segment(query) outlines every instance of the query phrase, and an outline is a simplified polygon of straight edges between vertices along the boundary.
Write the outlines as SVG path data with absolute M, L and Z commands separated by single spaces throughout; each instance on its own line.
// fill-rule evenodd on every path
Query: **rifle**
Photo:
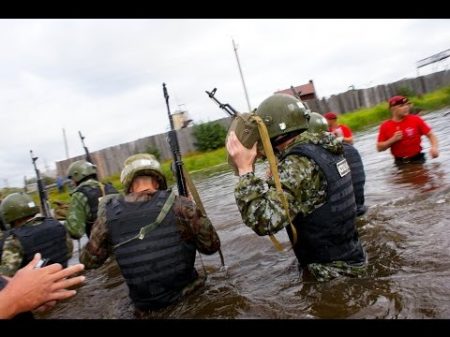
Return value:
M 51 216 L 50 209 L 49 207 L 45 189 L 44 184 L 41 178 L 40 173 L 36 165 L 36 161 L 39 157 L 34 157 L 33 154 L 32 150 L 30 150 L 30 153 L 33 165 L 35 170 L 37 182 L 38 191 L 40 200 L 41 207 L 41 211 L 44 217 L 49 217 Z
M 186 183 L 187 183 L 185 175 L 183 173 L 183 164 L 179 147 L 176 131 L 174 125 L 172 116 L 170 112 L 169 101 L 169 95 L 168 95 L 165 83 L 163 83 L 163 91 L 165 99 L 170 123 L 171 129 L 168 133 L 168 141 L 172 152 L 174 157 L 175 168 L 176 174 L 177 183 L 179 194 L 183 196 L 188 197 L 189 192 L 186 187 Z M 190 184 L 191 192 L 198 207 L 201 209 L 202 213 L 206 216 L 206 212 L 201 201 L 199 196 L 188 173 L 186 171 Z M 219 254 L 221 261 L 222 266 L 226 272 L 226 268 L 221 248 L 219 248 Z M 233 111 L 237 114 L 237 113 L 232 107 L 228 105 Z M 206 269 L 205 272 L 206 275 Z
M 85 137 L 81 134 L 81 131 L 78 131 L 82 144 L 86 154 L 86 160 L 91 163 L 94 164 L 94 163 L 90 155 L 90 153 L 87 147 L 84 142 Z
M 238 115 L 238 112 L 229 104 L 224 104 L 222 103 L 214 96 L 217 90 L 217 88 L 214 88 L 211 92 L 205 91 L 209 97 L 217 103 L 221 109 L 225 110 L 230 116 L 234 117 Z
M 170 111 L 169 102 L 169 96 L 166 87 L 165 83 L 163 83 L 163 93 L 165 98 L 170 125 L 171 129 L 168 133 L 168 140 L 171 151 L 173 155 L 175 167 L 174 168 L 176 175 L 177 184 L 179 195 L 187 197 L 188 195 L 188 191 L 186 185 L 186 181 L 183 172 L 183 164 L 179 147 L 179 144 L 174 126 L 173 118 Z

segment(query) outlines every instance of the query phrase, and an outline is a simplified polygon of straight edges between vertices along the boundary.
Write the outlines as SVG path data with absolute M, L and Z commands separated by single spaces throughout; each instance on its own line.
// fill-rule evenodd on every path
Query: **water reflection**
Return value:
M 415 189 L 420 192 L 429 192 L 441 187 L 444 180 L 445 173 L 441 168 L 441 163 L 437 162 L 434 162 L 429 164 L 412 163 L 395 166 L 396 170 L 393 171 L 391 175 L 388 175 L 387 180 L 394 185 L 398 185 L 403 187 Z

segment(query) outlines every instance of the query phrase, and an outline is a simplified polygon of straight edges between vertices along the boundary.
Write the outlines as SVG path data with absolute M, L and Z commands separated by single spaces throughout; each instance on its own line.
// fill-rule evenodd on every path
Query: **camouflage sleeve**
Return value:
M 81 238 L 85 233 L 86 221 L 87 221 L 90 209 L 87 198 L 83 193 L 79 192 L 74 192 L 72 196 L 65 225 L 68 231 L 72 238 L 77 239 Z
M 209 255 L 218 251 L 220 247 L 220 240 L 218 235 L 209 218 L 203 215 L 199 208 L 190 200 L 184 197 L 177 197 L 174 207 L 174 210 L 178 217 L 181 224 L 182 237 L 189 239 L 192 237 L 199 252 Z
M 98 268 L 104 263 L 111 253 L 111 248 L 109 244 L 108 237 L 108 231 L 106 223 L 106 209 L 105 207 L 107 199 L 104 198 L 99 201 L 98 215 L 97 219 L 94 224 L 92 228 L 90 238 L 86 245 L 82 249 L 79 260 L 84 264 L 86 269 Z
M 267 235 L 278 232 L 289 224 L 289 220 L 284 209 L 275 187 L 273 179 L 270 179 L 266 182 L 252 173 L 249 173 L 240 177 L 234 193 L 237 204 L 243 220 L 246 225 L 251 228 L 259 235 Z M 322 174 L 317 165 L 305 157 L 301 157 L 294 155 L 287 157 L 280 163 L 278 167 L 282 188 L 287 200 L 290 215 L 293 220 L 298 213 L 306 215 L 312 212 L 316 205 L 324 202 L 325 198 L 326 188 Z
M 7 276 L 12 277 L 20 267 L 22 263 L 24 252 L 22 247 L 18 239 L 13 235 L 9 235 L 5 241 L 1 258 L 0 270 L 0 274 Z

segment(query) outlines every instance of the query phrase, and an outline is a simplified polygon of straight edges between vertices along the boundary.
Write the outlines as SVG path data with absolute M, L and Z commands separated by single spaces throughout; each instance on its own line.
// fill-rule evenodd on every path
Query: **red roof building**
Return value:
M 301 85 L 294 87 L 294 90 L 298 93 L 299 93 L 301 100 L 318 99 L 315 89 L 314 85 L 313 80 L 310 80 L 307 84 Z M 275 92 L 275 94 L 280 93 L 294 95 L 291 88 L 290 88 Z

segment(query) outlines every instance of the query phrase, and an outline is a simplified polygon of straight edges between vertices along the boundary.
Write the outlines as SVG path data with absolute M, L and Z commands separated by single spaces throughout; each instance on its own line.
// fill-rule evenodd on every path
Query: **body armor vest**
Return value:
M 130 291 L 130 296 L 137 308 L 143 310 L 156 309 L 164 307 L 178 300 L 181 296 L 182 289 L 198 277 L 194 267 L 196 248 L 193 242 L 188 242 L 182 239 L 177 224 L 176 216 L 172 208 L 162 222 L 152 231 L 146 234 L 143 239 L 135 239 L 114 249 L 116 258 Z M 141 202 L 126 202 L 122 197 L 109 200 L 106 206 L 107 225 L 109 230 L 111 240 L 113 245 L 119 244 L 138 234 L 141 228 L 155 221 L 169 194 L 169 191 L 158 191 L 149 201 Z
M 90 209 L 90 213 L 87 220 L 86 227 L 86 234 L 89 238 L 94 223 L 97 218 L 97 215 L 99 199 L 103 196 L 100 186 L 95 187 L 87 185 L 83 185 L 78 188 L 77 191 L 83 193 L 87 198 Z M 104 185 L 105 195 L 118 193 L 118 191 L 109 183 Z
M 342 155 L 332 154 L 321 146 L 312 144 L 300 144 L 292 148 L 285 156 L 294 154 L 307 157 L 314 160 L 319 166 L 323 172 L 327 181 L 327 199 L 323 205 L 306 216 L 298 214 L 294 220 L 299 239 L 294 247 L 295 254 L 302 266 L 312 263 L 326 263 L 334 261 L 344 261 L 348 263 L 364 262 L 365 256 L 354 222 L 356 209 L 351 177 L 348 166 Z M 289 227 L 286 227 L 290 239 L 292 235 Z
M 13 229 L 12 232 L 20 242 L 24 251 L 24 256 L 22 260 L 22 267 L 29 263 L 37 252 L 41 253 L 42 257 L 49 259 L 49 264 L 56 263 L 60 263 L 63 267 L 67 267 L 68 253 L 66 239 L 67 232 L 64 226 L 58 221 L 52 218 L 46 218 L 39 225 L 18 227 Z
M 344 153 L 351 170 L 351 174 L 357 210 L 362 210 L 364 207 L 365 198 L 364 195 L 365 175 L 363 163 L 361 157 L 359 153 L 355 147 L 347 143 L 343 143 Z

